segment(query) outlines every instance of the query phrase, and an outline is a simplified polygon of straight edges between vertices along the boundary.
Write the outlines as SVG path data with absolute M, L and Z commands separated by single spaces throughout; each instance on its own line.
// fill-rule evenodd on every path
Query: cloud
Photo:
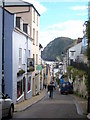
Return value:
M 83 37 L 83 27 L 84 21 L 78 20 L 74 21 L 76 20 L 69 20 L 71 21 L 61 22 L 57 24 L 51 25 L 53 26 L 48 26 L 46 31 L 40 31 L 39 36 L 39 41 L 43 46 L 44 47 L 51 41 L 58 37 L 68 37 L 73 39 L 77 39 L 79 37 Z
M 75 7 L 71 7 L 70 9 L 75 10 L 87 10 L 88 8 L 88 6 L 73 6 Z
M 45 7 L 37 0 L 24 0 L 22 1 L 28 2 L 34 5 L 37 10 L 40 14 L 42 14 L 47 11 L 46 7 Z
M 80 16 L 88 16 L 88 13 L 78 13 L 75 15 Z

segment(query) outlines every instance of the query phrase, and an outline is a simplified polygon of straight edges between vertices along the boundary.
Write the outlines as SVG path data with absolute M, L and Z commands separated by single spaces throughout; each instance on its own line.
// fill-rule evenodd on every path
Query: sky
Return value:
M 41 43 L 44 48 L 50 41 L 51 41 L 58 37 L 68 37 L 74 39 L 78 39 L 78 37 L 83 37 L 83 26 L 84 22 L 88 20 L 88 1 L 90 0 L 26 0 L 24 1 L 32 2 L 41 15 L 40 18 L 39 37 L 39 43 Z

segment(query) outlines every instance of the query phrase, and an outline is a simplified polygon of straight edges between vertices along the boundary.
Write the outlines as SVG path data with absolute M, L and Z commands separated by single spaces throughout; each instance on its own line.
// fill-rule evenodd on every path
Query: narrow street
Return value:
M 14 118 L 85 118 L 85 116 L 83 115 L 79 115 L 77 111 L 79 111 L 79 113 L 80 113 L 78 104 L 76 102 L 74 98 L 70 95 L 62 95 L 57 91 L 59 90 L 55 90 L 54 92 L 54 96 L 53 99 L 51 99 L 49 98 L 47 92 L 46 95 L 42 100 L 35 104 L 30 107 L 24 111 L 20 112 L 18 112 L 14 113 Z

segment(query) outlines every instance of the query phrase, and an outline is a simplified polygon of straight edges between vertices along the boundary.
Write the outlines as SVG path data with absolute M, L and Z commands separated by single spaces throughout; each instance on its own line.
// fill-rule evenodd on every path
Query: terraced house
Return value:
M 20 102 L 25 99 L 27 99 L 40 92 L 40 71 L 36 70 L 38 63 L 39 46 L 38 41 L 39 22 L 39 17 L 40 15 L 36 9 L 32 4 L 25 2 L 20 1 L 18 2 L 6 2 L 5 5 L 5 22 L 4 20 L 5 26 L 5 66 L 4 64 L 5 70 L 5 75 L 4 73 L 5 79 L 4 81 L 5 85 L 5 94 L 7 93 L 13 100 L 16 104 L 16 102 Z

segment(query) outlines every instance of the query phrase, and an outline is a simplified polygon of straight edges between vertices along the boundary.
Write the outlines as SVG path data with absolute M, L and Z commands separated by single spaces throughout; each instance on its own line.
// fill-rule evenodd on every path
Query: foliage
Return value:
M 18 71 L 17 76 L 20 76 L 26 72 L 22 69 Z
M 34 67 L 32 66 L 30 66 L 27 70 L 27 72 L 31 72 L 34 71 Z
M 87 91 L 88 91 L 88 77 L 87 73 L 84 73 L 85 79 L 85 83 Z
M 72 66 L 68 66 L 67 69 L 70 79 L 71 79 L 71 71 L 73 67 Z
M 72 73 L 73 80 L 75 80 L 76 76 L 79 76 L 79 78 L 83 77 L 83 75 L 87 75 L 87 73 L 85 71 L 79 70 L 78 69 L 71 66 L 68 66 L 67 70 L 69 74 L 69 78 L 70 77 Z
M 77 73 L 79 77 L 79 78 L 83 77 L 84 73 L 84 71 L 80 70 L 78 70 L 78 73 Z
M 88 21 L 86 27 L 87 28 L 86 31 L 87 36 L 88 40 L 88 46 L 87 51 L 88 63 L 88 94 L 90 97 L 90 85 L 89 87 L 90 83 L 90 21 Z
M 88 60 L 90 60 L 90 46 L 89 48 L 88 46 L 87 51 Z
M 58 85 L 60 84 L 60 80 L 57 76 L 56 81 Z
M 75 81 L 76 77 L 78 74 L 78 70 L 76 68 L 72 68 L 72 75 L 73 81 Z
M 88 71 L 88 67 L 87 64 L 86 64 L 82 62 L 75 62 L 73 60 L 71 65 L 75 68 L 79 70 L 86 71 Z

